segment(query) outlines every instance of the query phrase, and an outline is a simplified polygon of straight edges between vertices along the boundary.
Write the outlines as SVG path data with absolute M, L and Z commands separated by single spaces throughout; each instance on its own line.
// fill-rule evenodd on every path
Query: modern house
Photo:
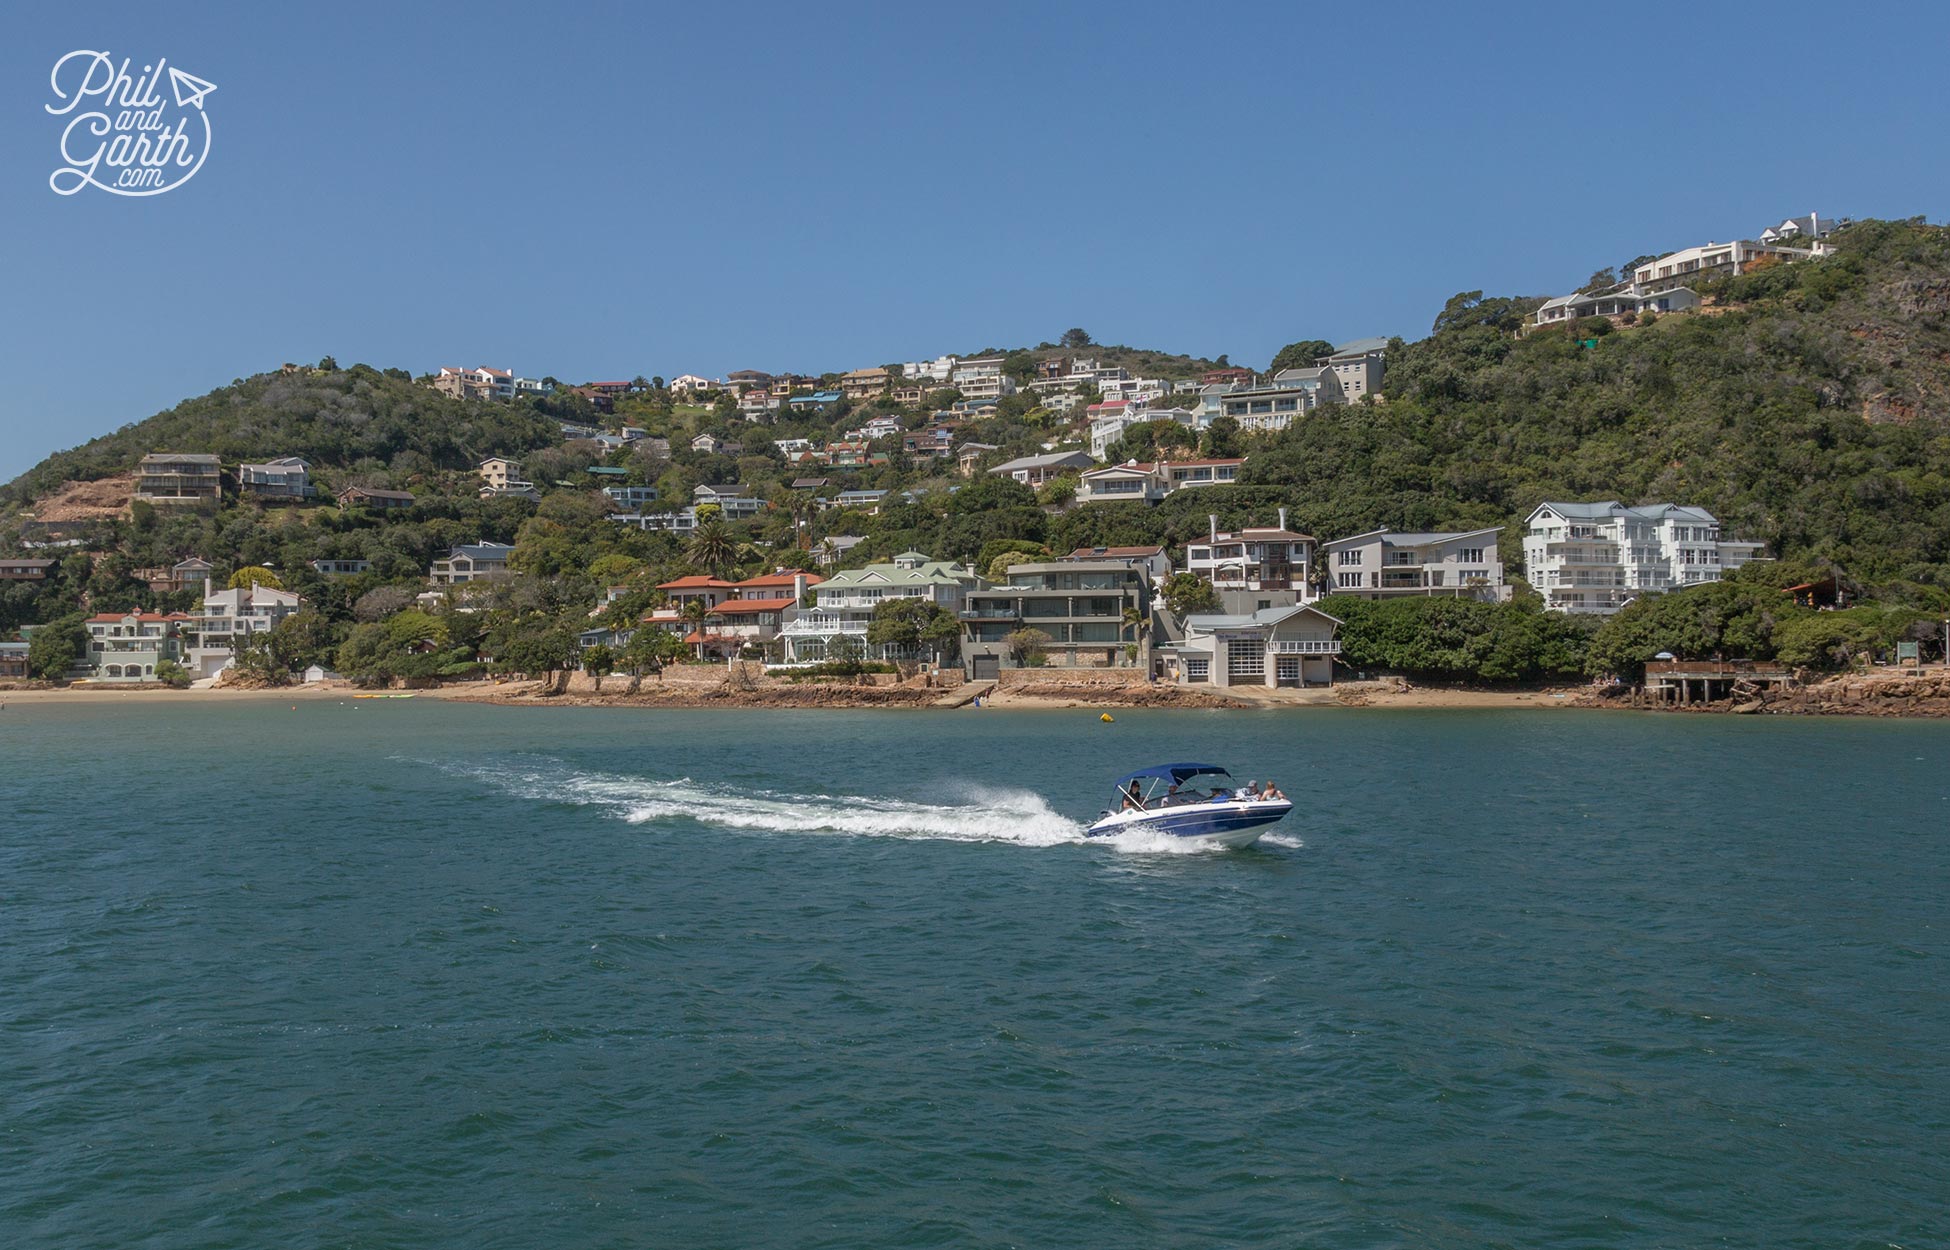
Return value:
M 867 633 L 876 607 L 889 600 L 920 599 L 935 603 L 948 613 L 960 615 L 967 592 L 983 584 L 973 567 L 934 560 L 915 550 L 896 555 L 892 561 L 837 573 L 816 586 L 816 607 L 795 613 L 786 620 L 782 633 L 786 663 L 815 662 L 831 656 L 834 643 L 842 637 L 852 640 L 856 656 L 876 660 L 910 660 L 924 657 L 889 646 L 868 644 Z
M 1690 287 L 1676 286 L 1655 291 L 1632 284 L 1625 284 L 1602 292 L 1592 293 L 1576 293 L 1551 299 L 1537 309 L 1533 322 L 1539 326 L 1566 323 L 1587 316 L 1614 318 L 1653 312 L 1661 314 L 1695 309 L 1701 304 L 1700 297 Z
M 1211 584 L 1229 611 L 1253 611 L 1313 600 L 1314 538 L 1288 529 L 1286 511 L 1282 507 L 1275 527 L 1247 527 L 1231 532 L 1219 532 L 1215 516 L 1206 539 L 1186 544 L 1187 570 Z
M 24 679 L 29 676 L 29 655 L 30 643 L 26 641 L 0 641 L 0 680 L 15 680 Z
M 971 678 L 995 678 L 1003 667 L 1014 667 L 1029 659 L 1011 640 L 1011 635 L 1033 629 L 1049 640 L 1038 644 L 1048 665 L 1063 667 L 1149 667 L 1148 640 L 1139 624 L 1150 619 L 1151 581 L 1144 568 L 1118 559 L 1027 563 L 1011 568 L 1008 584 L 969 590 L 962 613 L 963 631 L 962 648 Z
M 958 474 L 963 477 L 972 477 L 978 468 L 982 457 L 988 453 L 999 450 L 999 446 L 973 441 L 960 444 L 955 450 L 955 456 Z
M 1615 500 L 1592 503 L 1546 502 L 1529 514 L 1524 542 L 1526 576 L 1551 609 L 1572 613 L 1613 614 L 1638 595 L 1721 580 L 1722 573 L 1759 558 L 1763 543 L 1723 539 L 1718 519 L 1703 508 L 1661 503 L 1628 508 Z
M 157 452 L 144 456 L 139 463 L 134 498 L 151 504 L 172 505 L 219 501 L 221 497 L 221 470 L 219 457 L 211 454 Z
M 1064 562 L 1073 563 L 1095 561 L 1111 561 L 1142 569 L 1155 585 L 1171 572 L 1170 558 L 1163 546 L 1148 546 L 1089 547 L 1075 549 L 1069 555 L 1059 558 Z
M 859 428 L 859 437 L 868 440 L 875 440 L 901 433 L 903 424 L 898 416 L 883 415 L 872 418 Z
M 1776 244 L 1795 239 L 1818 240 L 1824 238 L 1839 226 L 1848 224 L 1848 218 L 1831 219 L 1822 217 L 1816 213 L 1811 213 L 1803 217 L 1786 219 L 1777 225 L 1764 230 L 1759 234 L 1759 242 L 1766 244 Z
M 619 507 L 639 512 L 642 507 L 657 500 L 658 492 L 656 486 L 644 485 L 614 485 L 602 487 L 603 494 Z
M 1338 375 L 1332 368 L 1317 366 L 1311 368 L 1282 370 L 1270 382 L 1247 388 L 1229 390 L 1219 397 L 1219 405 L 1224 415 L 1235 418 L 1243 430 L 1260 432 L 1283 430 L 1298 416 L 1314 411 L 1323 404 L 1345 402 Z
M 352 486 L 340 490 L 335 497 L 341 510 L 356 507 L 362 507 L 377 511 L 398 510 L 414 507 L 415 498 L 411 492 Z
M 1289 604 L 1238 614 L 1194 614 L 1186 617 L 1184 639 L 1158 647 L 1164 676 L 1181 684 L 1223 688 L 1241 686 L 1288 687 L 1331 686 L 1334 662 L 1342 646 L 1335 636 L 1341 621 L 1311 605 Z
M 670 380 L 666 387 L 672 395 L 692 396 L 701 393 L 722 389 L 721 385 L 714 380 L 697 375 L 683 374 Z
M 1328 356 L 1316 359 L 1315 364 L 1332 372 L 1342 393 L 1342 402 L 1352 404 L 1366 396 L 1378 393 L 1382 385 L 1388 339 L 1379 337 L 1370 337 L 1350 341 L 1340 345 Z
M 1095 462 L 1088 453 L 1078 450 L 1022 457 L 991 467 L 988 472 L 995 475 L 1008 476 L 1033 488 L 1040 487 L 1052 479 L 1091 467 Z
M 998 400 L 1016 392 L 1014 381 L 1002 372 L 1003 356 L 963 359 L 955 365 L 949 380 L 965 400 Z
M 530 502 L 539 502 L 542 496 L 540 490 L 532 483 L 524 481 L 511 481 L 504 485 L 498 486 L 483 485 L 476 494 L 481 499 L 519 498 Z
M 951 355 L 945 355 L 930 361 L 905 362 L 899 369 L 904 380 L 919 381 L 941 386 L 947 384 L 953 376 L 959 359 Z
M 1496 547 L 1501 526 L 1474 531 L 1399 533 L 1385 529 L 1321 544 L 1319 550 L 1329 594 L 1345 594 L 1367 599 L 1384 599 L 1408 595 L 1470 598 L 1493 602 L 1507 600 L 1511 594 Z
M 478 542 L 453 547 L 447 555 L 433 562 L 429 577 L 431 585 L 457 585 L 503 577 L 509 575 L 508 560 L 514 546 L 493 542 Z
M 1218 458 L 1175 462 L 1130 462 L 1088 470 L 1080 475 L 1076 502 L 1081 503 L 1112 502 L 1141 502 L 1156 504 L 1178 490 L 1235 483 L 1244 458 Z
M 238 467 L 238 482 L 241 493 L 269 499 L 302 500 L 316 493 L 310 483 L 308 462 L 299 457 L 282 457 L 263 463 L 245 463 Z
M 693 509 L 709 503 L 718 506 L 724 519 L 728 521 L 743 520 L 755 516 L 765 508 L 763 501 L 750 495 L 746 486 L 739 484 L 724 485 L 698 485 L 693 492 Z
M 351 558 L 344 559 L 317 558 L 308 562 L 311 568 L 322 576 L 353 576 L 363 574 L 371 570 L 371 562 L 365 559 Z
M 488 367 L 464 368 L 444 365 L 428 382 L 429 386 L 443 394 L 455 399 L 512 400 L 516 393 L 516 380 L 510 371 Z
M 1810 248 L 1789 248 L 1776 244 L 1737 240 L 1725 243 L 1709 243 L 1668 254 L 1634 269 L 1632 280 L 1634 285 L 1654 292 L 1691 284 L 1706 277 L 1744 273 L 1759 259 L 1773 257 L 1784 263 L 1815 258 L 1828 254 L 1832 249 L 1820 240 L 1813 240 Z
M 211 592 L 204 596 L 200 612 L 180 625 L 183 641 L 183 663 L 195 679 L 211 678 L 232 664 L 236 651 L 256 635 L 272 630 L 281 620 L 302 610 L 305 601 L 294 593 L 258 584 Z

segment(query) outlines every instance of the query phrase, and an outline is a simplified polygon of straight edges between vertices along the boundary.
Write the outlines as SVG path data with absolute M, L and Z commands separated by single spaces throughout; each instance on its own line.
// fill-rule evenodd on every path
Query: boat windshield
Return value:
M 1121 806 L 1137 806 L 1146 810 L 1232 798 L 1239 788 L 1227 772 L 1215 769 L 1200 772 L 1175 783 L 1168 777 L 1133 778 L 1120 793 Z

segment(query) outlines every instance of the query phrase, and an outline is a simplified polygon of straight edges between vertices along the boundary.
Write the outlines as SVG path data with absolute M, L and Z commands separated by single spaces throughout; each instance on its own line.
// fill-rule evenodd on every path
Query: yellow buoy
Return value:
M 1105 723 L 1114 723 L 1114 718 L 1108 713 L 1104 713 L 1100 716 L 1100 720 Z

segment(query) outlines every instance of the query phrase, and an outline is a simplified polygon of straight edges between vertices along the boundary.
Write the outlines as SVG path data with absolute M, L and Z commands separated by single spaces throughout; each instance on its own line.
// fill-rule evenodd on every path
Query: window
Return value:
M 1338 585 L 1342 588 L 1359 588 L 1362 584 L 1362 574 L 1357 571 L 1352 572 L 1343 572 L 1339 573 Z
M 1465 548 L 1458 552 L 1459 562 L 1465 564 L 1484 564 L 1484 549 L 1478 548 Z
M 1337 552 L 1337 564 L 1342 567 L 1359 566 L 1363 563 L 1364 552 L 1359 549 L 1350 549 Z

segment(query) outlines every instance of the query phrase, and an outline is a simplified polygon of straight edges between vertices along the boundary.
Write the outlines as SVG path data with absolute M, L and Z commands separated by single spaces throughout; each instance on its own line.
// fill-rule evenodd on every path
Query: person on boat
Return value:
M 1145 810 L 1139 783 L 1134 780 L 1131 781 L 1123 798 L 1123 810 Z
M 1182 801 L 1179 792 L 1179 785 L 1176 781 L 1169 785 L 1163 800 L 1160 806 L 1170 806 Z
M 1273 782 L 1269 779 L 1264 785 L 1258 797 L 1263 801 L 1284 800 L 1286 796 L 1279 790 Z

